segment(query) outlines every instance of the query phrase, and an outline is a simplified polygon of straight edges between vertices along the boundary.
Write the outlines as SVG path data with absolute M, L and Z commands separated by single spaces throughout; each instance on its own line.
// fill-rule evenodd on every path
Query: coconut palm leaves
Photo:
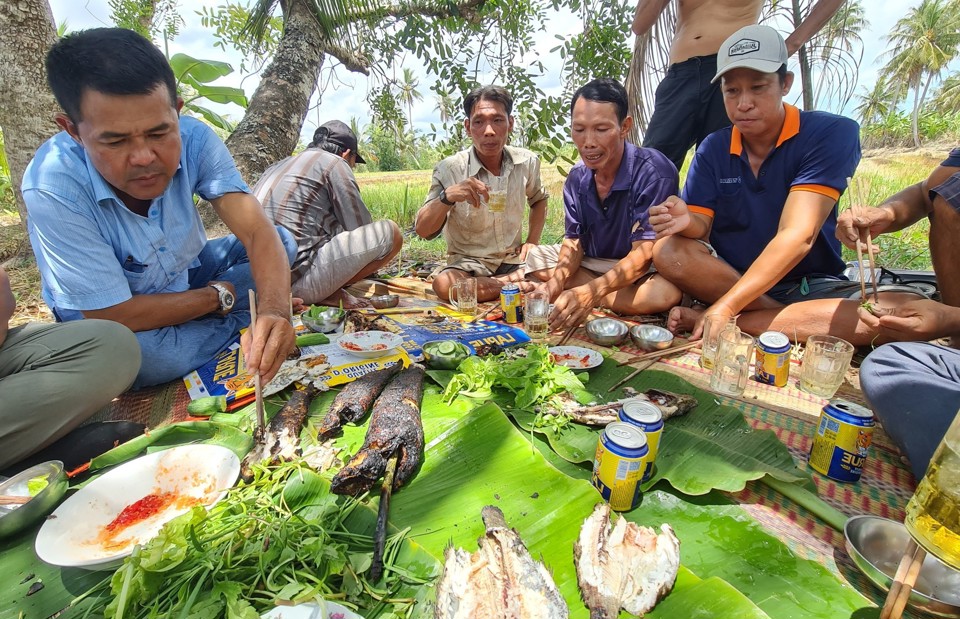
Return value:
M 940 77 L 947 66 L 957 55 L 960 50 L 960 0 L 923 0 L 919 5 L 911 9 L 907 15 L 899 20 L 887 38 L 892 47 L 883 55 L 889 59 L 882 72 L 889 79 L 906 83 L 913 93 L 912 126 L 915 147 L 920 147 L 918 124 L 920 112 L 932 82 Z

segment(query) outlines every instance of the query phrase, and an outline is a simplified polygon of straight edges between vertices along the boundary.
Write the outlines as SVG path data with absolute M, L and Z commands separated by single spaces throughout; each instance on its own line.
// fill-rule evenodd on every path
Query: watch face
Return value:
M 235 297 L 229 290 L 225 290 L 221 292 L 220 298 L 221 302 L 224 309 L 231 309 L 235 302 Z

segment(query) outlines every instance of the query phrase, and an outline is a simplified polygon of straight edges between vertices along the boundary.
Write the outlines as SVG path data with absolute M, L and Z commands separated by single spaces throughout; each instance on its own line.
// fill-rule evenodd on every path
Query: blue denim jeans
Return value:
M 246 250 L 234 234 L 208 241 L 198 257 L 202 265 L 189 271 L 190 290 L 204 288 L 210 280 L 231 281 L 236 291 L 236 302 L 232 311 L 224 316 L 212 314 L 178 325 L 135 333 L 142 351 L 142 365 L 132 388 L 136 389 L 159 384 L 180 378 L 212 358 L 234 340 L 241 329 L 247 327 L 250 321 L 249 290 L 255 288 Z M 291 265 L 298 249 L 292 234 L 284 228 L 276 226 Z

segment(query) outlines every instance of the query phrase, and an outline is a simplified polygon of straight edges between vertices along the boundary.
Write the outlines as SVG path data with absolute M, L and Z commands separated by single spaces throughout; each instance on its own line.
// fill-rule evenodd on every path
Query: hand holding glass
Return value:
M 489 177 L 487 184 L 489 192 L 489 197 L 487 203 L 488 208 L 492 212 L 503 212 L 506 206 L 507 186 L 507 176 Z

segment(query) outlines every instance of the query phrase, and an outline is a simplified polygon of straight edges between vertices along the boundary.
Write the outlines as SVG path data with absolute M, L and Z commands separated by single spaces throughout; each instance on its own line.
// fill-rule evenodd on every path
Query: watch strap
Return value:
M 448 200 L 445 188 L 440 191 L 439 199 L 442 203 L 448 206 L 454 206 L 456 202 Z

